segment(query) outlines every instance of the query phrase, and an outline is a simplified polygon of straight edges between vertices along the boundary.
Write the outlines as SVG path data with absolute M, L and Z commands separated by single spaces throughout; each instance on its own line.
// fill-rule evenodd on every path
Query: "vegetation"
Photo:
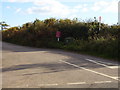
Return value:
M 0 23 L 1 30 L 8 29 L 6 27 L 10 25 L 6 24 L 6 22 L 2 21 L 4 22 L 0 22 Z
M 120 30 L 120 26 L 116 25 L 114 25 L 110 26 L 103 23 L 101 23 L 99 31 L 99 23 L 97 20 L 93 21 L 83 22 L 80 21 L 76 18 L 72 20 L 68 19 L 59 19 L 51 18 L 42 21 L 38 19 L 37 19 L 33 22 L 29 22 L 24 24 L 20 27 L 12 27 L 6 30 L 4 30 L 2 31 L 2 35 L 3 41 L 5 41 L 17 44 L 35 47 L 53 48 L 57 48 L 67 50 L 74 51 L 82 53 L 86 53 L 89 54 L 103 57 L 108 58 L 114 59 L 116 60 L 120 59 L 119 50 L 120 50 L 119 46 L 120 38 L 119 40 Z M 56 34 L 57 30 L 61 32 L 60 42 L 57 41 Z

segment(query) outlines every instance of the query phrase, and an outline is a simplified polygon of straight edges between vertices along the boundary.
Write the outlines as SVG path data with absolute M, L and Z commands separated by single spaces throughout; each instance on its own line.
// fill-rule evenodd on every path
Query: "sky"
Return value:
M 4 21 L 12 27 L 16 26 L 20 26 L 25 23 L 29 22 L 33 22 L 36 19 L 44 20 L 45 19 L 53 17 L 54 18 L 58 19 L 62 18 L 63 19 L 68 18 L 70 19 L 77 18 L 81 21 L 85 20 L 86 21 L 89 19 L 94 19 L 94 17 L 96 17 L 98 21 L 100 15 L 102 18 L 101 22 L 107 24 L 111 25 L 116 24 L 117 24 L 118 20 L 118 1 L 120 0 L 2 0 L 0 3 L 0 22 L 3 21 Z

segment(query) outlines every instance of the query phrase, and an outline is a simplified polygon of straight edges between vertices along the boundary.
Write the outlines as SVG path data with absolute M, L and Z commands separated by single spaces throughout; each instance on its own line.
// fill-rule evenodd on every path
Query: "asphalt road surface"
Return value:
M 20 46 L 3 42 L 5 43 L 2 43 L 2 85 L 3 88 L 118 88 L 119 86 L 118 81 L 119 83 L 118 70 L 118 62 L 110 60 L 103 59 L 86 55 L 83 55 L 70 52 L 67 52 L 60 50 L 45 49 L 35 48 Z

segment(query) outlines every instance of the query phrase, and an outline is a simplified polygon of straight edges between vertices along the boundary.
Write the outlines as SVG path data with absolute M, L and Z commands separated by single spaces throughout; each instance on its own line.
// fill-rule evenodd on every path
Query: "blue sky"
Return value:
M 43 20 L 47 18 L 53 17 L 57 19 L 63 18 L 68 18 L 72 19 L 76 17 L 81 20 L 87 20 L 91 18 L 92 20 L 95 16 L 98 19 L 100 15 L 102 18 L 102 22 L 110 25 L 115 24 L 118 22 L 118 1 L 120 0 L 2 0 L 2 1 L 0 4 L 1 11 L 0 14 L 2 18 L 1 17 L 0 21 L 4 21 L 12 27 L 15 26 L 20 26 L 25 23 L 34 21 L 37 18 L 41 20 Z

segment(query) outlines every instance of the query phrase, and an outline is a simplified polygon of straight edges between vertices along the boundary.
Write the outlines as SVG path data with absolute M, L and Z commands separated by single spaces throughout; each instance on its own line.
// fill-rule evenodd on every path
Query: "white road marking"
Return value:
M 109 66 L 109 68 L 114 69 L 119 68 L 119 66 Z
M 104 76 L 115 80 L 119 80 L 120 81 L 118 78 L 114 77 L 101 73 L 88 69 L 87 69 L 83 67 L 81 67 L 77 65 L 71 63 L 61 60 L 60 61 L 70 65 L 84 70 L 92 72 L 96 74 Z
M 118 66 L 118 64 L 108 63 L 109 62 L 98 61 L 98 62 L 106 64 Z
M 74 83 L 67 83 L 67 85 L 77 85 L 82 84 L 86 84 L 86 82 L 76 82 Z
M 55 86 L 59 84 L 57 84 L 41 84 L 38 86 Z
M 113 81 L 97 81 L 94 83 L 111 83 Z
M 75 82 L 73 83 L 60 84 L 40 84 L 37 86 L 51 86 L 64 85 L 81 85 L 86 84 L 90 84 L 92 83 L 80 82 Z M 96 82 L 91 82 L 94 83 L 98 84 L 105 83 L 112 83 L 112 81 L 94 81 Z
M 115 77 L 113 78 L 119 79 L 119 77 Z
M 84 59 L 86 60 L 97 64 L 100 65 L 104 66 L 108 68 L 113 69 L 117 67 L 118 66 L 110 66 L 103 64 L 100 63 L 90 59 Z

